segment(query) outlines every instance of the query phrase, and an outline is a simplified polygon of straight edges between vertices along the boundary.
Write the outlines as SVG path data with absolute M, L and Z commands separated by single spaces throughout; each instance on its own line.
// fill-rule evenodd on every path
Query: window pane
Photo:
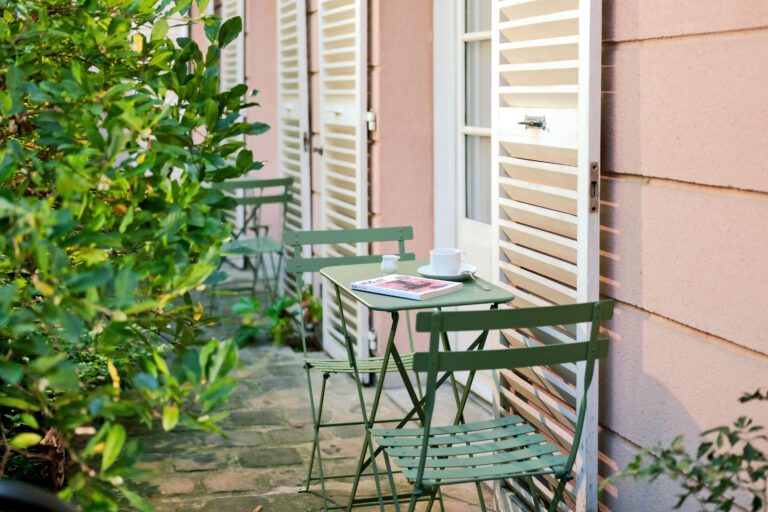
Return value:
M 465 140 L 466 171 L 465 180 L 466 217 L 478 221 L 491 224 L 491 142 L 489 137 L 470 135 L 466 135 Z
M 491 41 L 473 41 L 465 44 L 465 123 L 469 126 L 490 128 L 491 120 L 490 106 L 491 102 Z
M 491 29 L 491 0 L 465 0 L 465 30 L 467 33 L 474 32 L 487 31 Z

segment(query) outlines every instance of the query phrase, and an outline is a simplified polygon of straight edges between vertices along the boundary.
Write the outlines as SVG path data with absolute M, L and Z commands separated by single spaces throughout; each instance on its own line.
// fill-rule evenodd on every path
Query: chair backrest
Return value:
M 292 197 L 290 191 L 294 178 L 288 177 L 286 178 L 260 179 L 253 178 L 229 180 L 213 184 L 212 187 L 223 191 L 243 191 L 242 195 L 232 196 L 237 205 L 244 208 L 248 206 L 253 207 L 250 212 L 244 215 L 243 229 L 236 232 L 236 237 L 245 232 L 247 226 L 253 222 L 253 229 L 257 231 L 260 220 L 260 207 L 269 204 L 280 204 L 281 229 L 285 229 L 285 210 Z
M 295 273 L 314 272 L 330 266 L 381 262 L 381 255 L 343 256 L 321 257 L 302 257 L 302 247 L 306 246 L 386 242 L 398 241 L 398 253 L 401 261 L 410 261 L 415 259 L 415 255 L 405 251 L 405 240 L 413 240 L 413 228 L 409 226 L 402 227 L 369 228 L 361 229 L 333 230 L 299 231 L 289 231 L 284 234 L 283 240 L 285 245 L 293 247 L 295 256 L 286 262 L 286 271 Z
M 229 180 L 218 183 L 214 183 L 211 187 L 221 190 L 231 191 L 240 190 L 244 191 L 243 197 L 233 197 L 238 205 L 244 205 L 259 206 L 265 204 L 284 204 L 291 200 L 290 188 L 293 182 L 293 178 L 289 177 L 287 178 L 261 179 L 241 179 Z M 278 192 L 267 193 L 264 189 L 279 188 L 283 189 Z M 259 191 L 259 195 L 248 196 L 246 191 L 255 191 Z
M 413 228 L 409 226 L 395 227 L 337 230 L 285 231 L 282 242 L 293 249 L 291 258 L 286 261 L 286 272 L 296 273 L 296 285 L 300 303 L 300 296 L 303 286 L 303 272 L 315 272 L 330 266 L 380 262 L 382 255 L 341 256 L 321 257 L 303 256 L 303 248 L 307 246 L 387 242 L 398 242 L 398 250 L 396 254 L 400 256 L 400 261 L 410 261 L 415 259 L 415 255 L 405 251 L 405 240 L 413 240 Z M 306 352 L 306 344 L 302 321 L 301 326 L 301 334 L 304 352 Z
M 422 447 L 422 461 L 426 453 L 428 435 L 435 403 L 437 372 L 446 372 L 500 369 L 549 365 L 586 361 L 585 375 L 573 444 L 565 467 L 567 472 L 571 471 L 579 444 L 585 418 L 587 393 L 593 376 L 595 361 L 606 356 L 608 349 L 608 339 L 599 335 L 600 322 L 613 317 L 614 302 L 610 300 L 589 303 L 555 306 L 501 310 L 421 313 L 417 314 L 416 331 L 430 333 L 429 351 L 414 354 L 413 363 L 414 371 L 427 373 L 426 403 L 424 411 L 425 441 Z M 442 333 L 464 331 L 486 331 L 506 329 L 517 329 L 587 323 L 591 323 L 589 339 L 585 341 L 511 349 L 443 352 L 439 351 Z M 417 479 L 421 478 L 421 470 Z

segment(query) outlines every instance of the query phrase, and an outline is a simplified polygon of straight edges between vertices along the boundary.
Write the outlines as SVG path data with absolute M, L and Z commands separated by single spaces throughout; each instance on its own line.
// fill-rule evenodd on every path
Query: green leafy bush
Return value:
M 296 302 L 293 298 L 282 296 L 274 300 L 268 307 L 264 309 L 263 313 L 268 322 L 269 330 L 276 344 L 284 344 L 288 336 L 294 332 L 294 318 L 298 312 L 292 309 Z
M 768 490 L 768 438 L 763 427 L 746 417 L 739 417 L 732 425 L 713 428 L 702 433 L 702 440 L 694 454 L 689 454 L 684 445 L 684 438 L 678 435 L 668 447 L 660 445 L 641 450 L 630 464 L 604 484 L 620 481 L 629 477 L 653 481 L 663 474 L 681 484 L 682 492 L 673 507 L 678 510 L 691 498 L 697 501 L 704 510 L 729 511 L 737 508 L 737 497 L 749 499 L 750 512 L 759 512 L 767 509 L 766 494 Z M 768 393 L 764 389 L 741 397 L 742 402 L 753 400 L 768 400 Z
M 117 494 L 140 509 L 148 508 L 125 482 L 136 476 L 141 447 L 125 427 L 138 422 L 171 430 L 178 424 L 216 431 L 216 407 L 225 402 L 237 383 L 228 374 L 238 361 L 233 342 L 213 340 L 205 332 L 210 320 L 191 295 L 219 265 L 219 248 L 231 231 L 221 212 L 234 206 L 233 201 L 205 183 L 236 177 L 261 166 L 245 148 L 241 136 L 262 134 L 267 125 L 242 121 L 246 85 L 218 93 L 220 51 L 243 27 L 239 17 L 223 23 L 212 17 L 189 18 L 190 0 L 0 0 L 0 422 L 0 475 L 18 477 L 25 460 L 44 461 L 55 489 L 67 484 L 60 495 L 78 502 L 86 510 L 117 510 Z M 168 28 L 182 23 L 203 24 L 209 44 L 205 50 L 187 38 L 167 39 Z M 199 12 L 205 12 L 207 1 L 198 0 Z

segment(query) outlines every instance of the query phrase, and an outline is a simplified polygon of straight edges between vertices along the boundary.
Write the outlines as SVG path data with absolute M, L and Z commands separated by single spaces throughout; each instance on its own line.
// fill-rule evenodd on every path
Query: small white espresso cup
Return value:
M 465 252 L 456 248 L 437 248 L 430 251 L 430 265 L 432 269 L 436 274 L 449 276 L 457 275 L 461 269 L 461 264 L 467 257 Z

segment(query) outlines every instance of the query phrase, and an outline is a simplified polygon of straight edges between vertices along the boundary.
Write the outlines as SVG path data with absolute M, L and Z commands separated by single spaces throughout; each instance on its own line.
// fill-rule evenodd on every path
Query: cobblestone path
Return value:
M 158 511 L 255 512 L 262 506 L 263 512 L 294 512 L 323 510 L 319 494 L 297 492 L 305 476 L 312 438 L 310 414 L 308 409 L 305 378 L 299 355 L 287 348 L 272 349 L 268 345 L 241 349 L 241 384 L 227 407 L 231 414 L 223 425 L 227 436 L 189 431 L 159 432 L 144 437 L 146 456 L 144 465 L 156 471 L 156 476 L 137 484 L 137 490 L 151 501 Z M 326 472 L 353 472 L 362 441 L 361 426 L 330 428 L 324 434 L 323 452 Z M 356 391 L 352 381 L 348 376 L 332 376 L 327 394 L 324 420 L 341 421 L 358 419 Z M 446 509 L 451 512 L 471 512 L 479 509 L 473 486 L 446 487 Z M 379 417 L 401 417 L 403 413 L 392 398 L 396 393 L 383 396 Z M 336 481 L 330 485 L 330 493 L 341 502 L 348 496 L 350 483 Z M 370 478 L 361 487 L 361 494 L 372 495 L 373 482 Z M 373 389 L 366 388 L 368 405 L 372 402 Z M 486 503 L 493 503 L 486 492 Z M 375 507 L 355 510 L 379 510 Z

